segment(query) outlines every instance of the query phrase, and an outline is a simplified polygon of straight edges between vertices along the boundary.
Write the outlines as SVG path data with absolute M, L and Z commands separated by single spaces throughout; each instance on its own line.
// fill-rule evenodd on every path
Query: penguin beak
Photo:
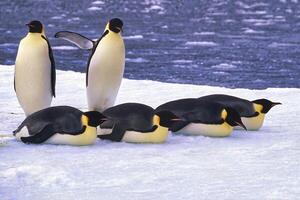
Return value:
M 25 25 L 29 27 L 34 27 L 34 26 L 28 23 L 28 24 Z
M 271 107 L 273 107 L 277 105 L 282 105 L 282 103 L 278 102 L 273 102 L 271 105 Z
M 116 29 L 117 29 L 122 33 L 123 33 L 123 29 L 119 27 L 116 27 Z
M 185 121 L 182 119 L 178 118 L 174 118 L 172 119 L 170 120 L 172 121 L 176 121 L 174 122 L 181 121 Z
M 235 121 L 236 124 L 241 127 L 245 129 L 246 130 L 247 130 L 246 126 L 241 122 L 239 122 Z

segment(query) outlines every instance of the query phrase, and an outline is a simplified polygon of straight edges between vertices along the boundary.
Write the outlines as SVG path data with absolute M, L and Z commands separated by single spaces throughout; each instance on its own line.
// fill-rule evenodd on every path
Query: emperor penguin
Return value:
M 96 128 L 98 126 L 107 119 L 106 117 L 99 112 L 95 111 L 83 112 L 75 108 L 67 106 L 58 106 L 54 107 L 50 107 L 36 112 L 28 116 L 21 124 L 13 133 L 15 137 L 25 143 L 29 143 L 38 144 L 42 143 L 55 144 L 73 145 L 75 146 L 90 145 L 95 142 L 97 137 Z
M 56 79 L 55 64 L 51 47 L 49 42 L 45 34 L 43 24 L 39 21 L 31 21 L 30 23 L 26 24 L 29 28 L 29 32 L 20 42 L 17 54 L 15 63 L 14 86 L 18 101 L 24 111 L 26 116 L 27 116 L 37 111 L 48 107 L 51 105 L 52 97 L 55 97 L 55 83 Z
M 240 114 L 242 121 L 245 125 L 248 131 L 249 130 L 258 130 L 262 127 L 266 113 L 268 113 L 271 108 L 277 105 L 278 105 L 282 104 L 278 102 L 273 102 L 269 100 L 265 99 L 259 99 L 252 101 L 251 101 L 233 96 L 221 94 L 213 94 L 215 95 L 211 95 L 200 97 L 199 100 L 202 100 L 216 102 L 220 103 L 226 106 L 229 106 L 233 108 Z
M 107 109 L 102 113 L 106 116 L 111 120 L 105 122 L 100 125 L 100 131 L 98 131 L 98 137 L 101 139 L 105 139 L 114 141 L 118 142 L 122 141 L 132 143 L 164 143 L 168 136 L 168 127 L 172 126 L 173 122 L 180 121 L 182 120 L 172 113 L 173 112 L 165 111 L 155 112 L 153 108 L 149 106 L 143 104 L 135 103 L 125 103 Z
M 180 121 L 173 123 L 170 129 L 172 132 L 177 133 L 188 135 L 200 135 L 214 137 L 222 137 L 229 136 L 232 132 L 234 126 L 240 126 L 246 129 L 238 113 L 234 109 L 230 108 L 218 103 L 206 101 L 200 101 L 195 98 L 188 98 L 184 99 L 180 99 L 168 102 L 157 107 L 155 111 L 163 111 L 165 110 L 170 111 L 180 118 L 181 118 L 185 121 Z
M 125 64 L 125 47 L 121 32 L 122 34 L 123 23 L 120 19 L 114 18 L 109 21 L 101 37 L 95 42 L 77 33 L 66 31 L 62 31 L 55 34 L 55 38 L 61 38 L 71 42 L 83 49 L 93 49 L 88 60 L 86 72 L 86 78 L 87 98 L 89 111 L 102 111 L 114 105 L 123 76 Z

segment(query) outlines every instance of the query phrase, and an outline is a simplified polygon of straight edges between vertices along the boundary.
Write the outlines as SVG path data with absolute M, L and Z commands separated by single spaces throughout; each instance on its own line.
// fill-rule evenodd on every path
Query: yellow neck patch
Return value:
M 160 117 L 156 115 L 154 115 L 153 120 L 153 124 L 156 125 L 161 126 L 159 125 L 160 121 Z
M 253 108 L 254 106 L 255 111 L 261 113 L 261 112 L 263 108 L 263 106 L 258 104 L 253 103 Z
M 88 126 L 88 117 L 84 115 L 82 115 L 81 119 L 82 125 Z
M 227 116 L 227 112 L 224 108 L 221 114 L 221 118 L 224 120 L 225 120 Z

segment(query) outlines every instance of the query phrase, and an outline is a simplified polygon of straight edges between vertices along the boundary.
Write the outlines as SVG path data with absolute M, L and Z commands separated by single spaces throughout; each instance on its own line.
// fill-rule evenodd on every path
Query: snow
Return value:
M 53 46 L 52 49 L 57 50 L 76 50 L 79 48 L 72 46 Z
M 209 41 L 200 41 L 202 42 L 196 41 L 192 41 L 184 43 L 187 45 L 198 46 L 204 46 L 208 47 L 212 46 L 211 47 L 219 45 L 217 43 Z
M 93 7 L 89 7 L 88 10 L 91 11 L 98 11 L 103 9 L 101 7 L 91 6 Z
M 143 35 L 134 35 L 132 36 L 123 36 L 124 39 L 130 39 L 128 40 L 133 39 L 143 39 L 144 38 Z
M 222 138 L 175 136 L 170 135 L 165 144 L 138 144 L 116 143 L 98 140 L 94 146 L 78 147 L 47 145 L 26 145 L 17 141 L 13 138 L 3 136 L 12 132 L 24 118 L 24 116 L 13 91 L 13 66 L 0 66 L 0 111 L 1 115 L 0 130 L 0 194 L 0 200 L 79 199 L 87 200 L 94 199 L 230 199 L 297 199 L 300 194 L 300 155 L 300 127 L 298 117 L 300 110 L 299 104 L 300 96 L 300 89 L 292 88 L 270 88 L 265 90 L 231 89 L 218 87 L 163 83 L 146 80 L 132 80 L 124 79 L 118 96 L 117 103 L 131 102 L 141 102 L 155 107 L 167 101 L 179 98 L 200 96 L 215 93 L 223 93 L 240 96 L 251 100 L 264 97 L 283 104 L 272 109 L 266 118 L 263 128 L 257 132 L 235 131 L 230 137 Z M 53 101 L 53 105 L 70 105 L 86 111 L 85 84 L 85 74 L 68 71 L 57 71 L 57 98 Z
M 148 62 L 150 61 L 143 58 L 139 57 L 137 58 L 126 58 L 126 62 L 141 63 Z

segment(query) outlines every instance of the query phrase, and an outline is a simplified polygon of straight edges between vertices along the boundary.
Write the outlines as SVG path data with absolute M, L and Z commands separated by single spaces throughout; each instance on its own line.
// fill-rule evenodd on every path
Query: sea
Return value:
M 125 78 L 139 80 L 152 80 L 164 82 L 217 86 L 232 88 L 264 89 L 269 88 L 300 88 L 300 1 L 296 0 L 158 0 L 96 0 L 73 1 L 49 0 L 0 0 L 0 65 L 14 65 L 19 41 L 26 35 L 28 30 L 25 24 L 33 20 L 40 20 L 44 25 L 53 50 L 57 69 L 85 72 L 90 51 L 80 49 L 68 42 L 53 37 L 56 32 L 65 30 L 77 32 L 89 38 L 96 40 L 102 35 L 105 25 L 109 19 L 117 17 L 124 21 L 124 30 L 123 34 L 126 50 Z

